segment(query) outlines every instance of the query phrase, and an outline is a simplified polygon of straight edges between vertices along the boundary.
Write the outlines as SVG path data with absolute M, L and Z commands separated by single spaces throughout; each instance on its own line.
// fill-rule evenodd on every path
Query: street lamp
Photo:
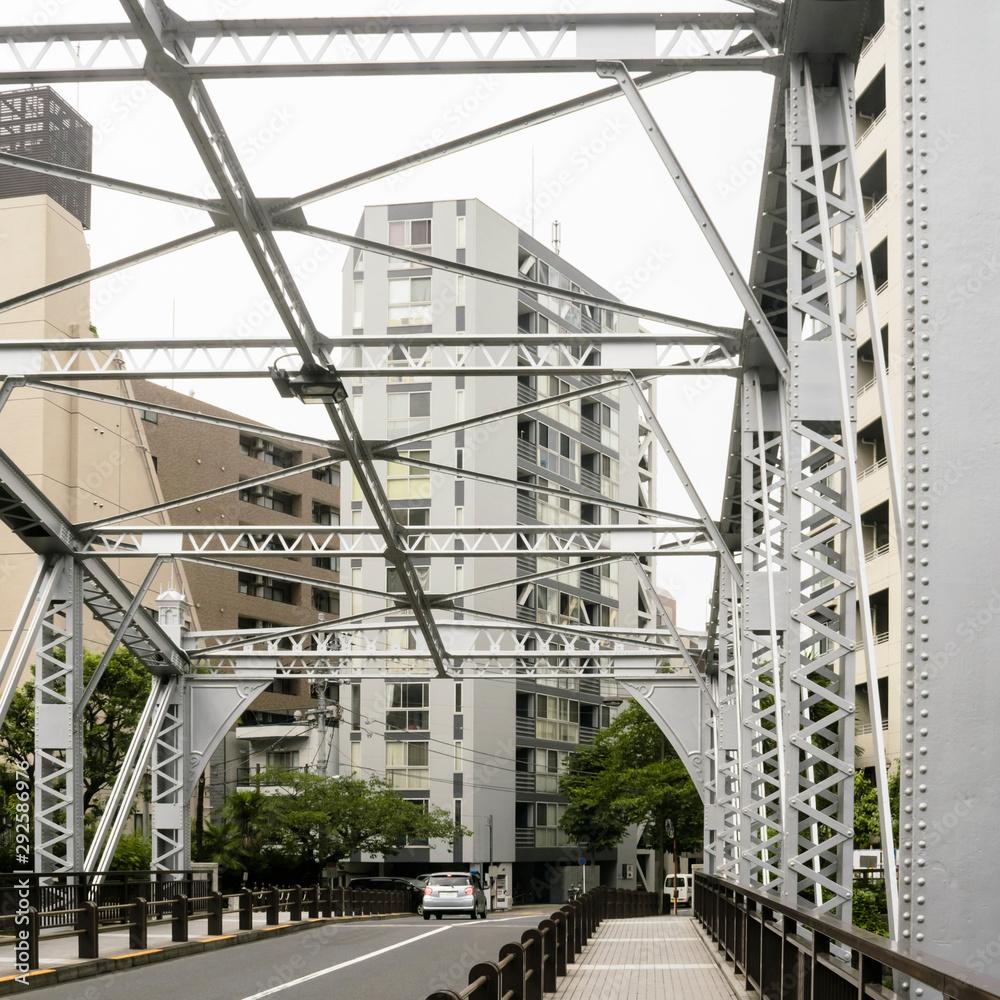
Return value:
M 348 392 L 341 379 L 335 372 L 319 364 L 310 362 L 303 365 L 296 375 L 275 366 L 269 367 L 269 372 L 280 395 L 284 398 L 296 398 L 307 404 L 342 403 L 348 399 Z

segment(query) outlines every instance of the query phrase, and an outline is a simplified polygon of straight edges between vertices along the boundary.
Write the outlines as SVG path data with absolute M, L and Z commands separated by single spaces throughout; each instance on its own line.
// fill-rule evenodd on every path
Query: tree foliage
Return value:
M 425 810 L 420 804 L 400 797 L 383 779 L 327 776 L 303 772 L 281 772 L 276 777 L 289 792 L 267 796 L 258 791 L 236 792 L 227 797 L 218 824 L 206 823 L 200 860 L 216 861 L 224 868 L 246 870 L 251 883 L 284 878 L 306 882 L 315 879 L 326 862 L 344 860 L 359 852 L 386 855 L 396 855 L 404 843 L 443 839 L 450 843 L 469 832 L 442 809 Z
M 633 702 L 619 714 L 610 727 L 599 734 L 593 744 L 581 746 L 569 755 L 566 772 L 560 781 L 560 791 L 570 800 L 560 824 L 564 831 L 594 853 L 620 844 L 631 824 L 644 824 L 643 841 L 656 852 L 657 885 L 662 881 L 664 852 L 673 850 L 673 838 L 667 836 L 667 824 L 670 820 L 676 834 L 678 851 L 700 851 L 703 837 L 703 809 L 700 797 L 682 762 L 660 729 L 640 705 Z
M 881 837 L 876 786 L 867 776 L 864 770 L 860 769 L 855 772 L 854 789 L 854 847 L 859 849 L 870 848 L 881 848 Z M 899 799 L 900 777 L 898 762 L 888 773 L 888 783 L 894 842 L 898 842 L 899 828 Z

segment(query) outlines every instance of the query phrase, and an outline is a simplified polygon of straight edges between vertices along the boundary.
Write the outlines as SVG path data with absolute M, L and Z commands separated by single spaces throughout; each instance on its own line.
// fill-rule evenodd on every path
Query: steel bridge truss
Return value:
M 343 379 L 418 371 L 424 375 L 556 373 L 583 376 L 584 389 L 493 415 L 495 420 L 616 387 L 634 394 L 644 417 L 643 454 L 664 454 L 697 512 L 689 518 L 656 511 L 646 487 L 637 526 L 403 528 L 392 514 L 380 467 L 410 441 L 366 441 L 344 401 L 326 403 L 332 440 L 281 434 L 328 450 L 316 467 L 347 461 L 375 518 L 375 528 L 123 526 L 124 517 L 67 525 L 9 461 L 0 470 L 0 519 L 40 555 L 40 567 L 3 660 L 0 708 L 5 711 L 31 648 L 38 662 L 36 852 L 48 872 L 83 868 L 79 713 L 95 683 L 83 687 L 80 617 L 85 606 L 157 675 L 129 759 L 131 781 L 116 788 L 86 864 L 106 868 L 143 770 L 152 768 L 155 865 L 181 869 L 189 858 L 188 801 L 210 753 L 242 709 L 276 676 L 614 676 L 651 711 L 684 759 L 706 806 L 706 849 L 710 870 L 843 917 L 850 906 L 855 606 L 866 601 L 857 519 L 854 407 L 855 241 L 863 221 L 852 147 L 854 28 L 844 27 L 843 58 L 802 55 L 793 42 L 826 5 L 814 0 L 747 0 L 743 14 L 474 16 L 183 21 L 160 0 L 121 0 L 127 20 L 114 24 L 0 28 L 0 84 L 148 80 L 170 99 L 218 193 L 207 199 L 3 153 L 0 162 L 208 212 L 208 228 L 0 302 L 0 313 L 228 232 L 241 240 L 286 332 L 284 338 L 235 340 L 16 341 L 0 344 L 4 402 L 22 386 L 140 406 L 85 389 L 88 379 L 263 377 L 289 351 Z M 628 102 L 724 270 L 747 317 L 739 330 L 577 293 L 309 226 L 301 209 L 364 183 L 615 98 Z M 292 197 L 264 200 L 252 189 L 206 88 L 207 79 L 478 72 L 594 72 L 611 85 Z M 323 338 L 274 237 L 282 230 L 519 289 L 552 295 L 661 323 L 668 333 L 449 336 L 426 334 Z M 659 632 L 454 615 L 475 592 L 425 594 L 414 559 L 559 556 L 559 568 L 496 583 L 516 587 L 613 560 L 631 566 L 650 603 L 656 604 L 648 570 L 661 555 L 711 555 L 718 567 L 710 647 L 693 654 L 672 622 Z M 106 567 L 104 557 L 139 559 L 151 566 L 145 587 L 163 560 L 194 560 L 238 569 L 287 554 L 388 559 L 403 583 L 380 612 L 302 628 L 205 634 L 183 632 L 181 604 L 162 596 L 157 624 Z M 641 95 L 647 87 L 696 70 L 764 71 L 777 80 L 754 275 L 746 281 Z M 651 379 L 715 373 L 739 380 L 726 511 L 716 520 L 698 497 L 646 395 Z M 242 429 L 241 423 L 143 403 L 140 408 Z M 422 464 L 440 474 L 503 482 L 484 471 Z M 187 497 L 139 513 L 163 513 L 195 498 Z M 258 478 L 263 484 L 306 469 L 306 465 Z M 430 430 L 432 437 L 482 420 Z

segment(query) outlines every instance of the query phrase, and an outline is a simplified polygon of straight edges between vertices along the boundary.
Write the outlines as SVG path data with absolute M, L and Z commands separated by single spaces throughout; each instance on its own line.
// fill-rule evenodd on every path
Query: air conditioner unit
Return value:
M 251 578 L 251 583 L 256 586 L 263 586 L 265 582 L 265 577 L 261 575 L 253 575 Z
M 259 495 L 266 497 L 273 497 L 274 491 L 272 487 L 265 485 L 258 487 Z
M 257 437 L 250 440 L 250 447 L 255 450 L 266 450 L 268 442 L 261 438 Z

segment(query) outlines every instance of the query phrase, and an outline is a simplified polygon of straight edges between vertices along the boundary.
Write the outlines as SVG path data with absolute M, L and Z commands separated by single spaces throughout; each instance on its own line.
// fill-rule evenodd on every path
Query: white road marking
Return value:
M 338 964 L 295 979 L 281 985 L 247 996 L 242 1000 L 260 1000 L 300 984 L 381 955 L 450 929 L 454 926 L 449 924 L 409 939 L 377 950 Z

